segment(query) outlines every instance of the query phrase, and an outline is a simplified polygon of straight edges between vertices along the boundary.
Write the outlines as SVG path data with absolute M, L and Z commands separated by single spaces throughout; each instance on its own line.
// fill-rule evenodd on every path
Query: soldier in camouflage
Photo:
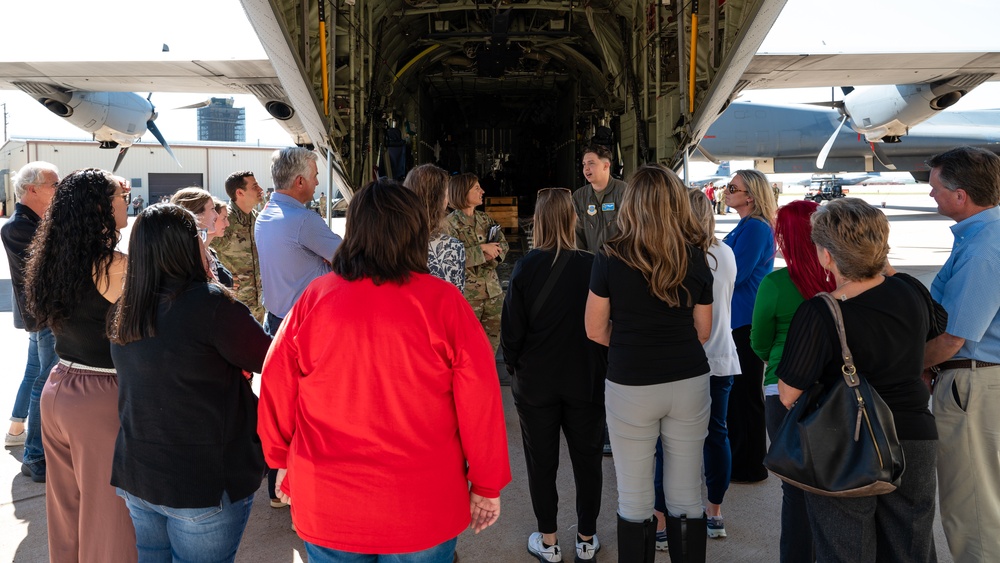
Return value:
M 502 231 L 494 220 L 484 212 L 475 210 L 475 206 L 482 205 L 484 192 L 474 174 L 467 173 L 452 176 L 449 183 L 449 204 L 457 209 L 446 217 L 448 234 L 462 242 L 466 252 L 466 280 L 464 288 L 464 295 L 479 319 L 496 353 L 499 343 L 500 323 L 504 294 L 496 270 L 497 266 L 504 260 L 509 248 Z M 494 225 L 496 234 L 493 240 L 488 237 Z
M 261 304 L 261 282 L 258 255 L 254 232 L 254 226 L 257 215 L 255 208 L 263 199 L 263 190 L 256 180 L 253 173 L 248 171 L 241 171 L 230 174 L 225 183 L 225 188 L 230 200 L 228 204 L 230 227 L 224 236 L 214 239 L 210 245 L 218 254 L 219 259 L 226 268 L 232 272 L 234 279 L 234 291 L 237 299 L 248 306 L 259 323 L 263 321 L 264 310 Z

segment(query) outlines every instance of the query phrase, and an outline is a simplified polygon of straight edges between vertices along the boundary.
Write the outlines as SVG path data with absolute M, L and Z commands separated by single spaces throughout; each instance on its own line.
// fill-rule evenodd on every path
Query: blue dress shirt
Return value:
M 935 278 L 931 287 L 932 297 L 944 306 L 948 314 L 947 334 L 965 339 L 965 343 L 954 357 L 989 362 L 1000 363 L 1000 290 L 996 287 L 1000 275 L 1000 207 L 993 207 L 957 223 L 951 227 L 955 239 L 952 253 Z
M 280 318 L 284 318 L 309 284 L 315 279 L 331 271 L 330 262 L 336 249 L 342 241 L 340 236 L 332 232 L 317 212 L 306 208 L 304 204 L 288 195 L 276 191 L 258 216 L 254 230 L 258 250 L 264 306 L 267 311 Z

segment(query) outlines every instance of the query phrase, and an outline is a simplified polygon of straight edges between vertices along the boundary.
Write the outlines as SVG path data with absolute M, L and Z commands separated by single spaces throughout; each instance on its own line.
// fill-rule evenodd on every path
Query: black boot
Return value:
M 707 519 L 703 513 L 702 518 L 696 519 L 689 518 L 685 515 L 675 517 L 667 515 L 666 520 L 666 529 L 668 541 L 668 547 L 671 563 L 704 563 L 706 559 L 707 527 Z
M 619 515 L 617 521 L 619 563 L 654 563 L 655 553 L 655 543 L 656 521 L 655 517 L 643 522 L 633 522 L 625 520 Z

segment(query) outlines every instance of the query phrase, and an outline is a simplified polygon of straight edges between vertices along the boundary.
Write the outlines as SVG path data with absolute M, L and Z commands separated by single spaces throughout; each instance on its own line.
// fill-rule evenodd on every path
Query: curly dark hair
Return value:
M 57 331 L 82 299 L 88 284 L 94 283 L 95 273 L 98 279 L 107 279 L 119 236 L 112 199 L 118 186 L 111 173 L 100 169 L 89 168 L 75 171 L 60 181 L 49 209 L 28 249 L 25 284 L 28 310 L 37 320 L 40 325 Z

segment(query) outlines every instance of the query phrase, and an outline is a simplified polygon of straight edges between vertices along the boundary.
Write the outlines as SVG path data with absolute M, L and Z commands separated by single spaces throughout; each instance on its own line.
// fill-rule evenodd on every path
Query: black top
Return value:
M 913 277 L 901 273 L 884 279 L 883 283 L 840 303 L 847 340 L 859 373 L 866 378 L 892 411 L 898 437 L 907 440 L 937 440 L 935 421 L 928 408 L 930 393 L 921 379 L 925 342 L 941 333 L 946 325 L 947 315 L 943 308 L 932 300 L 926 288 Z M 777 369 L 778 378 L 796 389 L 806 390 L 821 378 L 826 382 L 841 377 L 842 360 L 839 340 L 832 315 L 822 298 L 815 297 L 800 304 L 790 325 L 782 359 Z
M 555 394 L 573 399 L 603 403 L 604 379 L 607 366 L 607 348 L 587 339 L 584 320 L 589 278 L 594 258 L 593 254 L 585 251 L 565 250 L 559 256 L 569 252 L 569 260 L 534 320 L 529 319 L 531 311 L 552 269 L 555 251 L 531 250 L 516 263 L 512 272 L 501 318 L 501 344 L 508 371 L 513 370 L 513 391 L 524 397 Z
M 34 332 L 40 329 L 33 317 L 28 314 L 25 305 L 26 301 L 24 280 L 27 257 L 27 249 L 39 225 L 40 218 L 30 207 L 16 202 L 14 215 L 0 229 L 0 237 L 7 254 L 12 286 L 12 306 L 14 327 Z
M 106 320 L 113 303 L 107 300 L 97 289 L 92 280 L 87 280 L 84 297 L 75 307 L 69 317 L 62 322 L 58 331 L 54 331 L 56 339 L 55 352 L 60 359 L 93 367 L 112 369 L 116 367 L 112 360 L 106 328 Z
M 178 508 L 199 508 L 218 504 L 225 490 L 233 501 L 245 498 L 258 489 L 264 468 L 260 442 L 256 434 L 256 399 L 242 370 L 259 373 L 271 340 L 244 305 L 228 298 L 218 286 L 204 283 L 193 285 L 172 301 L 163 300 L 157 311 L 156 335 L 123 345 L 112 344 L 111 351 L 118 369 L 120 430 L 116 442 L 110 483 L 151 503 Z
M 706 374 L 711 370 L 693 322 L 694 304 L 708 305 L 713 302 L 713 277 L 702 250 L 688 245 L 688 271 L 679 290 L 679 296 L 683 306 L 673 307 L 652 295 L 649 287 L 642 273 L 629 267 L 619 259 L 610 257 L 602 252 L 597 254 L 593 267 L 590 288 L 597 296 L 610 298 L 612 327 L 609 351 L 608 380 L 623 385 L 650 385 L 677 381 Z M 690 303 L 684 290 L 690 291 Z

